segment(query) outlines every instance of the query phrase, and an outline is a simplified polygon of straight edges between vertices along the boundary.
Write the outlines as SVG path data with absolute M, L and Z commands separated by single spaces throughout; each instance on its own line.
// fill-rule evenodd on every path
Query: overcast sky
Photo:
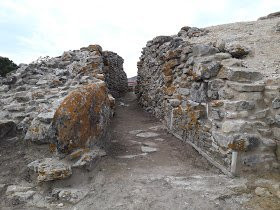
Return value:
M 147 41 L 158 35 L 172 35 L 177 33 L 183 25 L 202 27 L 239 21 L 255 20 L 259 17 L 273 12 L 280 11 L 280 0 L 97 0 L 0 0 L 0 55 L 8 57 L 17 63 L 28 63 L 36 59 L 40 56 L 56 56 L 61 55 L 64 51 L 78 49 L 83 46 L 87 46 L 90 44 L 100 44 L 104 50 L 110 50 L 116 52 L 125 59 L 124 68 L 129 77 L 133 76 L 137 74 L 137 69 L 136 64 L 143 48 Z

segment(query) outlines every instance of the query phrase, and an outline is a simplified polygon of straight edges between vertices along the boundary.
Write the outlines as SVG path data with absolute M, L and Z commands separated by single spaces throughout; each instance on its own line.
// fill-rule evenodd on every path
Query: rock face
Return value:
M 107 51 L 103 52 L 101 47 L 97 45 L 92 45 L 78 50 L 64 52 L 62 56 L 51 58 L 41 58 L 34 62 L 28 65 L 20 65 L 16 72 L 0 80 L 0 136 L 3 137 L 9 133 L 14 132 L 18 132 L 24 135 L 26 140 L 30 140 L 39 143 L 56 143 L 58 147 L 59 151 L 69 152 L 73 149 L 80 147 L 84 148 L 95 144 L 104 139 L 109 120 L 113 113 L 115 100 L 110 93 L 118 96 L 124 93 L 127 89 L 127 78 L 122 66 L 124 60 L 115 53 Z
M 110 101 L 107 95 L 106 83 L 102 82 L 98 82 L 100 83 L 91 84 L 81 87 L 76 90 L 71 92 L 64 100 L 56 111 L 53 119 L 52 124 L 53 132 L 55 133 L 54 137 L 59 141 L 57 143 L 59 151 L 70 152 L 74 149 L 79 148 L 85 148 L 89 147 L 93 144 L 97 143 L 96 141 L 100 138 L 104 137 L 107 130 L 107 126 L 110 118 L 111 112 Z
M 64 163 L 62 161 L 51 158 L 45 158 L 45 159 L 33 161 L 32 163 L 28 164 L 28 168 L 32 170 L 36 173 L 38 174 L 37 179 L 38 182 L 44 182 L 56 180 L 60 179 L 64 179 L 72 175 L 72 170 L 70 164 Z
M 280 19 L 276 16 L 272 19 L 259 20 L 255 22 L 231 24 L 202 29 L 187 27 L 183 27 L 177 36 L 159 36 L 148 42 L 142 53 L 138 66 L 138 84 L 136 88 L 139 102 L 146 110 L 163 119 L 169 131 L 179 138 L 188 142 L 212 160 L 230 170 L 232 151 L 238 151 L 242 161 L 242 169 L 255 169 L 262 170 L 275 169 L 279 170 L 279 149 L 280 142 L 279 105 L 280 87 L 279 56 L 280 50 L 275 46 L 279 39 L 279 33 L 274 30 Z
M 104 67 L 105 81 L 109 89 L 111 94 L 115 97 L 119 97 L 123 95 L 123 94 L 127 92 L 128 88 L 127 76 L 123 70 L 123 63 L 124 61 L 120 56 L 113 52 L 108 51 L 104 51 L 103 53 L 105 66 Z

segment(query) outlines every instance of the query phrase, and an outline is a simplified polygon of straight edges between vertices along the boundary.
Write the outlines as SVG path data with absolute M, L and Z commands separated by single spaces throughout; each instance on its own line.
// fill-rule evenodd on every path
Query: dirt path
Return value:
M 247 196 L 235 197 L 233 189 L 241 185 L 244 180 L 240 179 L 236 180 L 231 180 L 214 168 L 191 147 L 175 138 L 163 130 L 160 122 L 143 111 L 137 104 L 133 94 L 128 94 L 123 101 L 122 105 L 118 105 L 115 117 L 112 124 L 113 134 L 112 145 L 107 152 L 109 156 L 103 159 L 99 165 L 100 169 L 93 177 L 90 184 L 92 187 L 91 195 L 87 197 L 76 206 L 76 209 L 187 209 L 241 209 L 240 203 L 247 201 Z M 159 135 L 154 137 L 140 137 L 136 135 L 140 132 L 138 135 Z M 145 152 L 146 150 L 154 152 Z
M 92 171 L 80 171 L 73 173 L 70 179 L 38 185 L 28 177 L 26 165 L 32 161 L 40 158 L 53 156 L 47 152 L 46 146 L 27 145 L 9 140 L 1 142 L 0 168 L 0 209 L 33 209 L 102 210 L 110 210 L 153 209 L 163 210 L 200 209 L 278 209 L 280 202 L 275 196 L 257 196 L 254 192 L 257 186 L 267 187 L 267 185 L 277 187 L 271 191 L 280 187 L 275 182 L 268 179 L 252 179 L 248 177 L 232 179 L 222 174 L 195 151 L 192 147 L 168 134 L 160 122 L 144 111 L 138 105 L 134 94 L 128 93 L 126 97 L 117 102 L 116 113 L 111 126 L 112 138 L 110 146 L 107 150 L 107 156 L 103 157 Z M 4 195 L 8 185 L 15 185 L 31 186 L 36 192 L 33 197 L 24 202 L 9 199 Z M 59 188 L 73 190 L 79 193 L 71 197 L 77 202 L 69 202 L 53 198 L 52 191 Z

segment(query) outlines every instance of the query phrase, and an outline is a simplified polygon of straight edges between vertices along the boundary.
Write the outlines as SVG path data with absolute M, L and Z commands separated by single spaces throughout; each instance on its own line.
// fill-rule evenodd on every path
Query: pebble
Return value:
M 271 194 L 266 188 L 258 187 L 255 189 L 255 194 L 262 197 L 266 196 L 270 196 Z

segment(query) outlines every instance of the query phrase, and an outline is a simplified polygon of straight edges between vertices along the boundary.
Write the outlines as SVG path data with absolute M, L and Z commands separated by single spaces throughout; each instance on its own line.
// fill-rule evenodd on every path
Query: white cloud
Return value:
M 0 27 L 3 22 L 19 20 L 28 26 L 31 20 L 33 28 L 29 29 L 28 34 L 20 35 L 15 35 L 17 44 L 20 46 L 20 50 L 10 54 L 9 57 L 17 62 L 29 62 L 36 59 L 39 55 L 46 55 L 55 56 L 61 54 L 64 50 L 75 49 L 94 43 L 98 43 L 106 50 L 111 50 L 116 52 L 122 56 L 125 60 L 125 69 L 129 76 L 135 76 L 137 71 L 136 65 L 142 49 L 145 45 L 147 41 L 158 35 L 169 35 L 177 33 L 183 25 L 192 25 L 205 26 L 204 22 L 201 21 L 201 17 L 209 17 L 210 24 L 225 23 L 224 21 L 254 20 L 261 15 L 264 15 L 280 7 L 280 0 L 245 0 L 241 1 L 227 0 L 214 0 L 210 1 L 200 0 L 144 0 L 140 1 L 124 0 L 102 0 L 97 1 L 93 0 L 83 0 L 77 1 L 73 0 L 47 0 L 43 1 L 33 0 L 1 0 L 0 5 Z M 242 5 L 232 8 L 233 4 Z M 12 47 L 16 43 L 10 43 Z M 4 51 L 2 55 L 8 55 Z

